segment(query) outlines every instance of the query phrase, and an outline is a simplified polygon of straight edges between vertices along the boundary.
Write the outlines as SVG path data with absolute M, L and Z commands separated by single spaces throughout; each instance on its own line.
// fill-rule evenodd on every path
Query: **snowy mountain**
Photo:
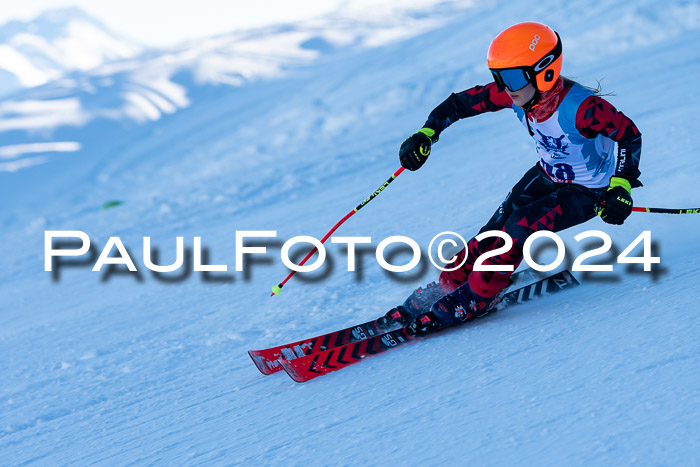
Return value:
M 596 219 L 562 233 L 571 260 L 587 248 L 572 238 L 582 231 L 598 229 L 613 237 L 613 250 L 599 259 L 609 263 L 644 230 L 650 230 L 660 265 L 650 272 L 615 263 L 613 273 L 582 273 L 579 288 L 514 307 L 299 386 L 283 375 L 261 376 L 245 352 L 374 319 L 438 274 L 431 266 L 390 278 L 369 253 L 353 274 L 339 245 L 327 247 L 333 262 L 308 277 L 295 276 L 279 297 L 269 298 L 270 289 L 288 274 L 279 256 L 283 241 L 299 234 L 319 237 L 398 169 L 397 147 L 448 94 L 491 81 L 484 59 L 490 41 L 501 29 L 525 19 L 548 23 L 561 34 L 564 50 L 564 74 L 590 86 L 600 78 L 610 101 L 634 120 L 643 133 L 642 183 L 632 194 L 638 206 L 700 207 L 696 104 L 700 91 L 691 84 L 700 71 L 700 6 L 689 1 L 513 2 L 473 3 L 436 1 L 405 8 L 397 2 L 375 14 L 367 2 L 349 2 L 335 14 L 305 22 L 232 33 L 123 59 L 6 96 L 0 103 L 0 351 L 0 458 L 6 464 L 326 465 L 330 464 L 531 465 L 693 465 L 699 462 L 700 353 L 696 313 L 700 290 L 699 215 L 634 214 L 619 228 Z M 442 134 L 425 168 L 403 174 L 335 234 L 372 237 L 372 247 L 391 235 L 409 235 L 425 249 L 435 234 L 449 229 L 470 237 L 482 226 L 518 178 L 538 160 L 532 139 L 508 110 L 455 123 Z M 80 230 L 90 236 L 92 250 L 51 272 L 44 271 L 44 235 L 47 230 Z M 236 271 L 236 231 L 277 231 L 243 271 Z M 110 237 L 119 236 L 139 271 L 130 274 L 124 266 L 91 270 Z M 176 261 L 176 237 L 184 237 L 185 265 L 175 273 L 155 274 L 144 267 L 144 236 L 159 253 L 158 265 Z M 202 237 L 204 264 L 228 266 L 226 272 L 193 272 L 194 237 Z
M 116 141 L 122 140 L 121 131 L 152 122 L 190 106 L 193 101 L 218 100 L 222 93 L 236 93 L 237 88 L 260 81 L 278 78 L 293 70 L 301 70 L 322 57 L 339 57 L 345 54 L 378 47 L 437 27 L 446 21 L 458 2 L 446 2 L 435 5 L 424 1 L 430 8 L 421 5 L 400 9 L 390 2 L 382 8 L 374 7 L 372 17 L 366 17 L 361 8 L 363 2 L 351 3 L 334 14 L 292 25 L 279 25 L 242 31 L 193 42 L 162 51 L 152 50 L 132 58 L 108 63 L 84 73 L 75 73 L 39 87 L 7 96 L 0 104 L 0 172 L 12 172 L 46 163 L 52 156 L 83 149 L 95 133 L 92 127 L 100 127 L 100 134 L 117 134 Z M 100 149 L 105 147 L 104 135 L 99 140 Z M 89 163 L 98 163 L 93 153 Z M 55 137 L 62 134 L 62 141 Z
M 12 21 L 0 26 L 0 97 L 18 89 L 36 87 L 57 79 L 71 72 L 89 70 L 105 63 L 130 57 L 139 54 L 142 48 L 134 42 L 118 36 L 101 23 L 78 8 L 73 7 L 47 11 L 31 21 Z
M 35 91 L 8 98 L 14 104 L 13 111 L 25 100 L 44 100 L 48 94 L 51 100 L 61 99 L 65 101 L 78 98 L 79 108 L 74 118 L 49 119 L 54 124 L 41 122 L 35 126 L 10 122 L 4 124 L 4 130 L 50 129 L 60 125 L 81 125 L 96 118 L 122 119 L 144 123 L 189 105 L 189 95 L 198 92 L 197 87 L 226 85 L 238 87 L 256 80 L 279 77 L 285 70 L 306 65 L 337 50 L 352 50 L 375 47 L 437 27 L 455 7 L 447 3 L 429 13 L 415 14 L 413 10 L 404 11 L 393 8 L 374 8 L 372 17 L 366 18 L 358 11 L 359 1 L 335 14 L 320 18 L 313 18 L 295 25 L 280 25 L 242 31 L 198 41 L 194 41 L 164 51 L 150 51 L 146 54 L 106 65 L 84 74 L 52 83 Z M 46 24 L 49 18 L 66 17 L 76 21 L 74 9 L 44 15 L 35 23 Z M 87 60 L 90 56 L 86 52 L 75 50 L 70 55 Z M 11 22 L 7 27 L 8 31 L 15 31 L 18 27 Z M 61 107 L 55 110 L 62 114 L 69 109 Z M 98 64 L 93 60 L 89 68 L 96 68 Z M 12 40 L 17 43 L 16 33 Z M 22 121 L 21 113 L 16 117 Z

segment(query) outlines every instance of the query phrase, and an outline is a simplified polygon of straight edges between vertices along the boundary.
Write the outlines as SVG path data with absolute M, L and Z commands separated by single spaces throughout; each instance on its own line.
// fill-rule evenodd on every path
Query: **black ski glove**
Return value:
M 429 128 L 423 128 L 409 137 L 402 143 L 399 153 L 399 158 L 402 166 L 407 169 L 413 171 L 418 170 L 424 164 L 431 152 L 431 146 L 434 141 L 432 139 L 436 132 Z
M 596 209 L 596 213 L 601 216 L 602 220 L 607 223 L 612 224 L 621 225 L 632 212 L 633 203 L 631 195 L 631 187 L 629 181 L 623 178 L 617 177 L 611 177 L 610 185 L 607 191 L 603 195 L 601 200 Z

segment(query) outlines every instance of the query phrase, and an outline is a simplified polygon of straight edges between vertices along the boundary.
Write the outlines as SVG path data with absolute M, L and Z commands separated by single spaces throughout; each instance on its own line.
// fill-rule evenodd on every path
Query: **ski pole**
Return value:
M 347 220 L 377 196 L 399 175 L 404 171 L 404 167 L 401 167 L 393 173 L 391 177 L 382 185 L 368 197 L 363 200 L 360 204 L 347 214 L 329 231 L 326 234 L 320 241 L 322 244 Z M 272 286 L 272 292 L 271 296 L 277 295 L 281 293 L 281 289 L 285 284 L 297 271 L 291 271 L 285 279 L 276 286 Z M 318 249 L 314 246 L 310 252 L 306 256 L 297 266 L 302 266 Z
M 671 214 L 700 214 L 700 208 L 680 209 L 658 208 L 650 207 L 652 208 L 644 207 L 633 207 L 631 211 L 638 212 L 654 213 Z

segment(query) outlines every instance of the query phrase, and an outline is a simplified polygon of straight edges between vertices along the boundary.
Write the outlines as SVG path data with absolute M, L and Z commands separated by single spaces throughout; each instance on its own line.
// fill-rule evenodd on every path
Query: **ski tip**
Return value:
M 267 367 L 264 362 L 264 359 L 260 357 L 256 351 L 248 351 L 248 354 L 251 358 L 255 365 L 258 369 L 263 375 L 269 375 L 279 370 L 273 370 Z
M 292 361 L 280 359 L 278 362 L 282 368 L 292 380 L 298 383 L 302 383 L 308 381 L 308 379 L 302 377 L 296 370 Z

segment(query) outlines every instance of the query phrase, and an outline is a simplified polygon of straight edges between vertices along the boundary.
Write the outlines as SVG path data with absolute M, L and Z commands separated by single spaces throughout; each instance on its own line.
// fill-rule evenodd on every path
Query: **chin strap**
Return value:
M 525 114 L 526 123 L 530 136 L 534 136 L 534 133 L 531 128 L 529 122 L 528 114 L 537 103 L 542 95 L 540 91 L 536 89 L 536 91 L 532 99 L 527 103 L 526 103 L 524 108 Z

